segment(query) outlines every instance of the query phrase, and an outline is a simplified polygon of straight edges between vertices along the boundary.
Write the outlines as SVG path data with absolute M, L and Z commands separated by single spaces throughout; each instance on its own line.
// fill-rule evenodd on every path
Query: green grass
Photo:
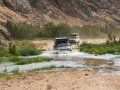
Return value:
M 10 57 L 8 61 L 11 62 L 17 62 L 23 60 L 19 58 L 14 56 L 15 57 Z
M 39 70 L 49 70 L 57 68 L 69 68 L 71 67 L 59 66 L 59 67 L 52 65 L 53 66 L 44 67 Z
M 52 60 L 51 58 L 41 57 L 28 59 L 21 59 L 17 57 L 12 57 L 8 60 L 11 62 L 13 62 L 17 65 L 22 65 L 34 63 L 43 62 L 48 62 Z
M 14 75 L 21 75 L 23 73 L 19 71 L 19 68 L 17 68 L 13 70 L 12 73 Z
M 54 66 L 53 64 L 52 66 L 46 67 L 41 68 L 40 70 L 50 70 L 58 67 Z
M 7 73 L 0 73 L 0 78 L 3 77 L 8 77 L 10 75 Z
M 8 47 L 6 47 L 0 46 L 0 57 L 7 57 L 12 56 L 9 52 Z
M 42 53 L 42 50 L 38 49 L 37 48 L 36 46 L 29 41 L 22 40 L 24 41 L 15 41 L 15 43 L 11 42 L 9 47 L 6 47 L 0 46 L 0 57 L 5 57 L 18 56 L 25 56 L 38 55 Z
M 13 70 L 13 72 L 11 73 L 4 72 L 6 73 L 0 73 L 0 78 L 6 77 L 4 78 L 8 77 L 12 77 L 11 76 L 13 77 L 24 74 L 23 72 L 18 72 L 17 70 Z
M 35 55 L 39 55 L 41 52 L 41 50 L 39 50 L 36 48 L 37 47 L 32 44 L 28 44 L 26 45 L 22 45 L 18 48 L 17 53 L 19 56 L 26 56 Z
M 60 66 L 58 67 L 53 65 L 51 66 L 40 68 L 33 69 L 28 72 L 31 72 L 43 70 L 51 70 L 57 68 L 69 68 L 71 67 Z
M 80 45 L 80 51 L 90 53 L 101 54 L 99 55 L 106 54 L 120 54 L 120 44 L 119 43 L 115 43 L 107 44 L 108 43 L 100 44 L 88 44 L 82 43 L 84 44 Z
M 53 65 L 51 66 L 40 68 L 33 69 L 28 72 L 32 72 L 42 70 L 50 70 L 58 67 L 55 66 Z
M 12 77 L 20 75 L 23 75 L 30 72 L 37 72 L 41 70 L 51 70 L 57 68 L 71 68 L 69 67 L 62 66 L 58 67 L 53 65 L 51 66 L 41 68 L 33 69 L 26 72 L 20 72 L 18 68 L 17 68 L 14 70 L 13 70 L 11 74 L 7 73 L 0 73 L 0 78 L 7 77 L 11 77 L 12 75 Z
M 0 64 L 3 63 L 3 60 L 0 59 Z

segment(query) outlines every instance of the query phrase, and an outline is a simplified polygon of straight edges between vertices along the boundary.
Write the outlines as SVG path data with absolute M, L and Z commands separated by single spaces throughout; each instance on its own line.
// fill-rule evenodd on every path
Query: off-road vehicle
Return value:
M 54 49 L 55 50 L 63 50 L 72 51 L 72 50 L 71 46 L 67 37 L 58 37 L 60 38 L 55 38 Z
M 69 42 L 72 44 L 79 44 L 80 42 L 80 38 L 78 34 L 76 33 L 71 33 L 70 37 L 69 38 Z

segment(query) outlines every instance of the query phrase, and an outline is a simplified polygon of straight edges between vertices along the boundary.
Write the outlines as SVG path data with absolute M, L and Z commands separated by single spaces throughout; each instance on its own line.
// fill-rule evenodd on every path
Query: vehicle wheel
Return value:
M 68 49 L 68 51 L 72 51 L 72 49 Z
M 77 45 L 79 43 L 77 42 L 74 44 Z
M 81 42 L 76 43 L 79 45 L 80 43 Z

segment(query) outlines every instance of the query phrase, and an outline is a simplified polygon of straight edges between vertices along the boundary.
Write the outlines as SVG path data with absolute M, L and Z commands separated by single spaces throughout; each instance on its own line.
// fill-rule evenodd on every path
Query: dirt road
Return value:
M 97 75 L 93 72 L 95 71 L 82 70 L 84 71 L 78 70 L 67 70 L 69 71 L 53 72 L 54 71 L 37 72 L 25 74 L 21 76 L 12 77 L 8 78 L 4 78 L 0 79 L 0 90 L 120 90 L 120 75 Z

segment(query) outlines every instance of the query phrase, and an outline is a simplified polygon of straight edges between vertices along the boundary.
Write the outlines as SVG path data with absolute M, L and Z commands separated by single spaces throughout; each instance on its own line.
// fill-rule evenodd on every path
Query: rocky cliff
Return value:
M 5 21 L 8 19 L 12 19 L 18 21 L 25 21 L 29 23 L 38 24 L 44 24 L 48 22 L 53 22 L 57 23 L 62 22 L 68 23 L 76 25 L 93 24 L 111 25 L 119 27 L 120 25 L 120 0 L 3 0 L 2 4 L 0 6 L 0 13 L 0 20 Z M 3 18 L 1 18 L 1 17 L 5 17 Z
M 10 40 L 10 34 L 4 26 L 0 25 L 0 45 L 7 45 L 7 47 Z

